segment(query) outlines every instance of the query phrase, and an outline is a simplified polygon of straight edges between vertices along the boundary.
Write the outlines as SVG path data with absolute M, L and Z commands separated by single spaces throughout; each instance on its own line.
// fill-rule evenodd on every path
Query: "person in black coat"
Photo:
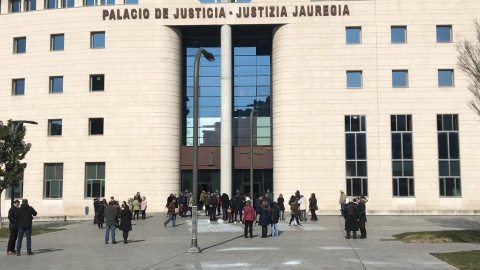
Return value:
M 358 210 L 358 218 L 357 220 L 359 229 L 360 229 L 361 234 L 360 239 L 364 239 L 367 238 L 367 235 L 365 226 L 367 221 L 366 214 L 366 207 L 364 202 L 358 198 L 356 199 L 358 204 L 357 206 Z
M 17 246 L 16 255 L 20 257 L 21 246 L 22 248 L 23 235 L 26 234 L 27 242 L 27 255 L 33 255 L 33 252 L 31 250 L 31 237 L 32 223 L 33 217 L 37 215 L 37 213 L 33 207 L 29 206 L 27 199 L 23 199 L 20 208 L 18 208 L 14 215 L 14 219 L 18 221 L 18 233 Z
M 10 222 L 9 225 L 10 234 L 9 238 L 7 251 L 7 255 L 15 255 L 15 245 L 18 235 L 18 222 L 15 218 L 15 214 L 18 209 L 20 202 L 17 200 L 15 200 L 8 214 L 8 218 Z
M 94 204 L 93 202 L 94 208 L 94 215 L 95 213 L 94 220 L 94 224 L 97 224 L 98 223 L 98 219 L 97 214 L 99 209 L 100 203 L 99 199 L 98 197 L 94 199 Z
M 227 210 L 229 207 L 229 200 L 230 202 L 229 196 L 225 193 L 224 192 L 220 198 L 221 205 L 222 209 L 223 216 L 223 220 L 227 220 L 228 219 Z
M 345 229 L 347 233 L 346 239 L 350 239 L 350 232 L 353 231 L 353 239 L 356 239 L 357 223 L 358 215 L 358 211 L 356 203 L 352 202 L 349 202 L 345 207 Z
M 240 222 L 242 219 L 242 214 L 243 216 L 242 209 L 244 201 L 243 198 L 239 192 L 236 197 L 235 195 L 235 222 L 237 222 L 237 214 L 240 214 Z
M 104 200 L 101 202 L 100 202 L 97 214 L 97 219 L 98 227 L 99 229 L 103 229 L 103 225 L 105 220 L 104 214 L 104 210 L 106 205 L 106 199 L 102 199 Z
M 261 206 L 260 209 L 260 215 L 258 224 L 261 226 L 262 226 L 262 237 L 260 238 L 267 238 L 268 228 L 267 226 L 270 224 L 270 218 L 269 214 L 270 206 L 269 206 L 267 201 L 263 201 Z
M 125 204 L 124 206 L 124 210 L 122 210 L 121 215 L 121 222 L 119 227 L 120 228 L 118 229 L 123 231 L 123 234 L 124 244 L 128 244 L 128 240 L 129 231 L 133 230 L 132 229 L 132 224 L 131 222 L 132 218 L 132 214 L 130 210 L 129 211 L 129 206 Z
M 284 199 L 282 194 L 279 194 L 279 198 L 277 198 L 277 202 L 279 207 L 279 220 L 285 220 L 284 213 L 285 212 Z
M 209 210 L 210 221 L 216 221 L 216 213 L 217 199 L 215 195 L 213 194 L 211 194 L 208 200 Z
M 258 216 L 260 215 L 262 207 L 263 197 L 261 194 L 257 199 L 254 200 L 254 204 L 253 206 L 256 213 L 256 218 L 255 225 L 259 224 L 258 223 Z
M 316 216 L 317 200 L 315 194 L 316 193 L 312 193 L 309 202 L 309 206 L 311 213 L 311 218 L 310 220 L 314 221 L 318 221 L 317 214 Z

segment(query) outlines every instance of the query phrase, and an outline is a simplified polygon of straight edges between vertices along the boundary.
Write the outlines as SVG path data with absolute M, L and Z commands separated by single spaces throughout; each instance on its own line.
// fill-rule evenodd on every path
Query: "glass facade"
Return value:
M 362 115 L 347 115 L 345 118 L 346 163 L 346 196 L 358 196 L 363 195 L 368 196 L 367 159 L 366 128 L 366 117 Z
M 446 114 L 442 115 L 437 115 L 438 150 L 439 166 L 439 178 L 440 196 L 461 196 L 461 182 L 459 144 L 459 132 L 458 115 L 454 114 Z
M 414 171 L 413 160 L 412 115 L 391 115 L 391 128 L 392 150 L 392 165 L 393 187 L 393 196 L 414 196 Z

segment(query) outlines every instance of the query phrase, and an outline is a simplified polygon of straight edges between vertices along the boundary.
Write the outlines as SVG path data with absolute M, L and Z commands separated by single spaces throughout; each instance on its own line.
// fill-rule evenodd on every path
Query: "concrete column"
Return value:
M 232 45 L 232 31 L 230 25 L 223 25 L 221 28 L 221 193 L 227 193 L 231 198 L 232 194 L 232 146 L 232 114 L 233 110 L 232 85 L 232 54 L 233 50 Z

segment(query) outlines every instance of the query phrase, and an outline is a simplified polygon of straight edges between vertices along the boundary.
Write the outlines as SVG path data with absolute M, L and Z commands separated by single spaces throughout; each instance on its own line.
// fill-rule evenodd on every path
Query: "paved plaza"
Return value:
M 368 239 L 346 240 L 343 229 L 344 221 L 341 216 L 319 216 L 319 221 L 302 223 L 303 227 L 288 227 L 286 221 L 279 224 L 280 237 L 260 238 L 261 227 L 254 226 L 254 239 L 244 239 L 243 234 L 243 224 L 227 224 L 222 221 L 209 223 L 204 215 L 200 215 L 198 243 L 204 252 L 196 254 L 186 253 L 191 244 L 191 218 L 178 218 L 176 227 L 172 228 L 171 223 L 165 228 L 162 223 L 167 219 L 164 213 L 148 214 L 146 220 L 133 221 L 133 229 L 130 233 L 129 244 L 123 244 L 122 231 L 116 231 L 117 245 L 104 244 L 105 230 L 100 230 L 90 221 L 46 222 L 34 222 L 34 226 L 66 228 L 66 230 L 32 237 L 32 249 L 35 255 L 27 256 L 24 249 L 20 257 L 6 255 L 7 238 L 0 238 L 0 258 L 2 269 L 214 269 L 283 269 L 287 268 L 306 269 L 456 269 L 434 257 L 429 253 L 474 250 L 480 250 L 479 243 L 465 244 L 452 243 L 436 244 L 409 244 L 396 241 L 391 235 L 403 232 L 462 229 L 480 229 L 480 216 L 369 216 L 367 225 Z

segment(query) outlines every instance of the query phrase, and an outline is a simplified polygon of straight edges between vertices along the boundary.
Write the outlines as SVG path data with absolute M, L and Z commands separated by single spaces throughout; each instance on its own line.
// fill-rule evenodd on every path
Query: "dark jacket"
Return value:
M 186 205 L 187 203 L 186 197 L 184 195 L 180 194 L 178 200 L 179 202 L 178 203 L 182 205 Z
M 105 224 L 107 226 L 115 226 L 118 215 L 117 209 L 112 205 L 109 205 L 105 207 L 104 212 L 104 216 L 106 221 Z
M 229 206 L 229 196 L 225 193 L 224 192 L 220 198 L 221 204 L 223 209 L 224 208 L 228 208 Z
M 18 229 L 18 220 L 15 219 L 15 214 L 17 211 L 19 209 L 14 206 L 12 206 L 9 211 L 8 216 L 9 221 L 10 221 L 9 225 L 9 229 Z
M 217 198 L 215 196 L 211 195 L 208 200 L 208 205 L 211 207 L 216 207 L 217 205 Z
M 256 200 L 255 198 L 254 204 L 254 208 L 257 214 L 259 214 L 261 210 L 262 206 L 262 202 L 261 200 L 257 198 Z
M 235 198 L 235 208 L 236 210 L 240 210 L 241 212 L 242 208 L 243 202 L 243 197 L 239 195 L 238 194 Z
M 102 222 L 104 222 L 105 216 L 104 218 L 104 214 L 105 206 L 102 204 L 99 205 L 98 214 L 97 212 L 98 216 L 98 220 Z
M 300 213 L 299 206 L 296 202 L 292 202 L 290 206 L 291 214 L 292 216 L 299 215 Z
M 121 213 L 121 222 L 119 228 L 119 229 L 123 231 L 128 231 L 132 230 L 132 224 L 131 222 L 132 218 L 132 214 L 130 210 L 123 209 Z
M 265 202 L 266 200 L 268 204 L 271 208 L 273 204 L 273 203 L 271 199 L 270 198 L 265 196 L 264 198 Z
M 345 230 L 350 231 L 356 231 L 357 229 L 357 224 L 358 212 L 357 205 L 353 202 L 349 202 L 345 207 Z
M 276 207 L 271 207 L 268 213 L 270 220 L 271 224 L 275 224 L 278 223 L 279 219 L 279 213 L 278 209 L 274 208 Z
M 278 197 L 277 202 L 280 208 L 280 210 L 284 211 L 285 209 L 284 202 L 284 198 L 279 198 Z
M 175 210 L 176 212 L 175 208 L 176 210 L 175 204 L 174 202 L 170 202 L 170 204 L 168 206 L 168 210 L 167 214 L 170 215 L 170 214 L 174 215 L 176 214 Z
M 311 210 L 315 210 L 317 205 L 317 201 L 316 197 L 315 197 L 311 198 L 311 199 L 309 203 L 309 206 Z
M 14 214 L 14 219 L 17 220 L 19 229 L 20 228 L 31 227 L 32 223 L 33 217 L 37 215 L 37 212 L 34 210 L 35 209 L 27 204 L 22 204 L 17 210 Z
M 97 214 L 99 210 L 100 205 L 100 201 L 96 200 L 98 201 L 94 201 L 93 206 L 94 204 L 94 213 Z
M 366 207 L 364 202 L 362 201 L 360 201 L 357 206 L 358 212 L 358 219 L 363 222 L 367 222 L 366 213 Z
M 260 209 L 260 216 L 258 224 L 261 226 L 268 226 L 270 223 L 270 219 L 269 214 L 270 206 L 266 205 L 262 205 Z

